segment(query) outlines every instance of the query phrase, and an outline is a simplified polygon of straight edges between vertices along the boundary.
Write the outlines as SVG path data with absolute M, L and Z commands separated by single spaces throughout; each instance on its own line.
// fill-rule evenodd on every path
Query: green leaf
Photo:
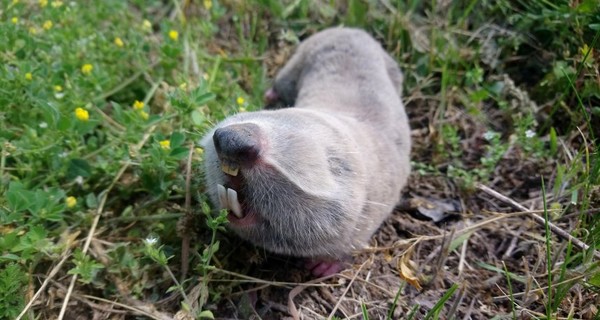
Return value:
M 179 147 L 171 150 L 169 156 L 170 156 L 178 160 L 180 160 L 186 158 L 190 149 L 183 147 Z
M 51 127 L 55 127 L 58 122 L 60 118 L 60 113 L 58 107 L 52 102 L 44 102 L 46 103 L 41 103 L 39 106 L 42 112 L 44 119 Z
M 593 276 L 590 279 L 589 277 L 588 283 L 589 283 L 597 287 L 600 287 L 600 272 L 598 273 L 597 273 Z
M 584 0 L 577 6 L 576 10 L 580 13 L 590 14 L 595 12 L 600 6 L 600 1 L 598 0 Z
M 67 173 L 67 177 L 70 179 L 74 179 L 80 176 L 84 178 L 87 178 L 91 176 L 92 168 L 88 162 L 86 160 L 82 159 L 71 159 L 68 166 Z
M 470 100 L 477 103 L 478 102 L 480 102 L 488 98 L 489 96 L 489 95 L 488 91 L 484 89 L 480 89 L 475 91 L 470 94 Z
M 93 209 L 98 207 L 98 200 L 94 193 L 89 193 L 85 198 L 86 205 L 88 208 Z
M 470 231 L 472 232 L 467 232 L 457 237 L 453 240 L 452 241 L 449 247 L 449 251 L 453 251 L 457 248 L 472 235 L 474 231 Z
M 17 255 L 10 253 L 8 253 L 1 256 L 0 257 L 0 261 L 17 261 L 21 259 L 21 257 Z
M 204 124 L 205 122 L 205 118 L 203 114 L 198 110 L 194 110 L 191 114 L 192 123 L 197 126 L 200 126 Z
M 202 318 L 207 319 L 214 319 L 214 315 L 213 315 L 212 311 L 208 310 L 203 310 L 205 311 L 200 312 L 198 316 L 198 317 L 202 319 Z
M 99 271 L 105 267 L 101 264 L 96 262 L 97 261 L 92 260 L 90 256 L 86 255 L 82 251 L 77 251 L 74 255 L 74 261 L 75 267 L 69 270 L 68 274 L 79 275 L 79 281 L 86 284 L 91 283 Z
M 499 268 L 495 266 L 479 261 L 477 262 L 476 262 L 479 266 L 487 270 L 496 272 L 502 274 L 506 276 L 507 275 L 513 280 L 517 281 L 523 284 L 527 283 L 527 279 L 525 277 L 518 275 L 514 273 L 508 272 L 508 275 L 503 268 Z
M 170 140 L 170 147 L 172 148 L 176 148 L 181 146 L 185 141 L 185 135 L 179 132 L 176 132 L 172 134 Z
M 214 93 L 208 92 L 207 93 L 201 94 L 197 96 L 193 96 L 194 100 L 193 100 L 197 107 L 203 105 L 216 98 L 216 96 Z
M 18 229 L 13 230 L 7 233 L 4 233 L 2 237 L 0 237 L 0 251 L 5 251 L 10 250 L 16 245 L 19 243 L 18 233 Z
M 22 211 L 27 209 L 31 207 L 34 201 L 34 193 L 28 190 L 19 182 L 10 182 L 8 190 L 6 194 L 8 204 L 10 209 L 14 211 Z
M 117 122 L 122 122 L 124 118 L 124 109 L 119 103 L 112 101 L 114 102 L 111 102 L 112 109 L 111 112 L 115 120 L 119 121 Z
M 284 9 L 281 14 L 284 19 L 289 17 L 296 9 L 300 5 L 302 0 L 296 0 L 293 2 Z
M 68 132 L 71 127 L 73 126 L 72 117 L 66 116 L 61 116 L 59 120 L 57 126 L 58 130 L 62 131 L 63 132 Z

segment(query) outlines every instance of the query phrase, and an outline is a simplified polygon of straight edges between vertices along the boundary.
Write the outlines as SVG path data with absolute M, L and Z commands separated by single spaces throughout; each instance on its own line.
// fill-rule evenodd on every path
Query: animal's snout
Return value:
M 244 123 L 240 124 L 235 124 L 220 128 L 216 130 L 213 136 L 213 141 L 218 155 L 221 161 L 226 162 L 231 165 L 250 165 L 256 161 L 261 151 L 261 135 L 259 126 L 252 123 Z

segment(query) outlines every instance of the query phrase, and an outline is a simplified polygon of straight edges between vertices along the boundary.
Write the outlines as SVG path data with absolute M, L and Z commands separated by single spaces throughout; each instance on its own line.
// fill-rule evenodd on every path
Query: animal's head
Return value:
M 326 245 L 336 239 L 345 239 L 344 230 L 355 224 L 364 201 L 364 163 L 357 158 L 362 155 L 348 128 L 337 120 L 316 111 L 293 109 L 238 114 L 225 120 L 204 137 L 206 181 L 210 197 L 216 206 L 229 211 L 228 217 L 231 227 L 243 238 L 274 252 L 303 256 L 335 254 L 335 250 Z

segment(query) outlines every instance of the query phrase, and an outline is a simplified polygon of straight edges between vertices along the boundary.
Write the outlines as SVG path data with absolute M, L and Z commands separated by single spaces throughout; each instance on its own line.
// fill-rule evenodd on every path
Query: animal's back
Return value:
M 291 60 L 279 73 L 273 87 L 283 96 L 283 100 L 297 108 L 304 108 L 318 110 L 332 117 L 348 117 L 356 121 L 353 137 L 357 144 L 362 146 L 362 161 L 366 168 L 367 189 L 366 202 L 361 213 L 359 237 L 364 242 L 391 212 L 393 207 L 399 200 L 401 190 L 405 183 L 410 170 L 410 152 L 411 146 L 409 125 L 401 98 L 403 77 L 396 63 L 371 36 L 362 30 L 346 28 L 332 28 L 311 36 L 300 45 Z
M 410 152 L 409 125 L 401 98 L 403 77 L 397 64 L 369 34 L 362 30 L 349 28 L 332 28 L 313 35 L 301 44 L 290 61 L 278 74 L 274 86 L 284 102 L 297 108 L 315 108 L 348 115 L 377 127 L 378 131 L 385 132 L 387 137 L 391 138 L 403 154 Z

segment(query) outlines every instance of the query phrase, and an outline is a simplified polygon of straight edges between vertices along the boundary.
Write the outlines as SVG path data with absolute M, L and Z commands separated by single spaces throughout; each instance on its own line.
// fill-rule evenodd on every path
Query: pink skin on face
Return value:
M 311 259 L 307 259 L 305 265 L 306 269 L 310 270 L 313 275 L 317 277 L 322 277 L 329 276 L 335 274 L 344 269 L 343 263 L 340 261 L 315 260 Z
M 279 99 L 278 95 L 275 91 L 274 88 L 271 88 L 267 90 L 264 95 L 264 99 L 267 105 L 273 104 L 274 103 Z

